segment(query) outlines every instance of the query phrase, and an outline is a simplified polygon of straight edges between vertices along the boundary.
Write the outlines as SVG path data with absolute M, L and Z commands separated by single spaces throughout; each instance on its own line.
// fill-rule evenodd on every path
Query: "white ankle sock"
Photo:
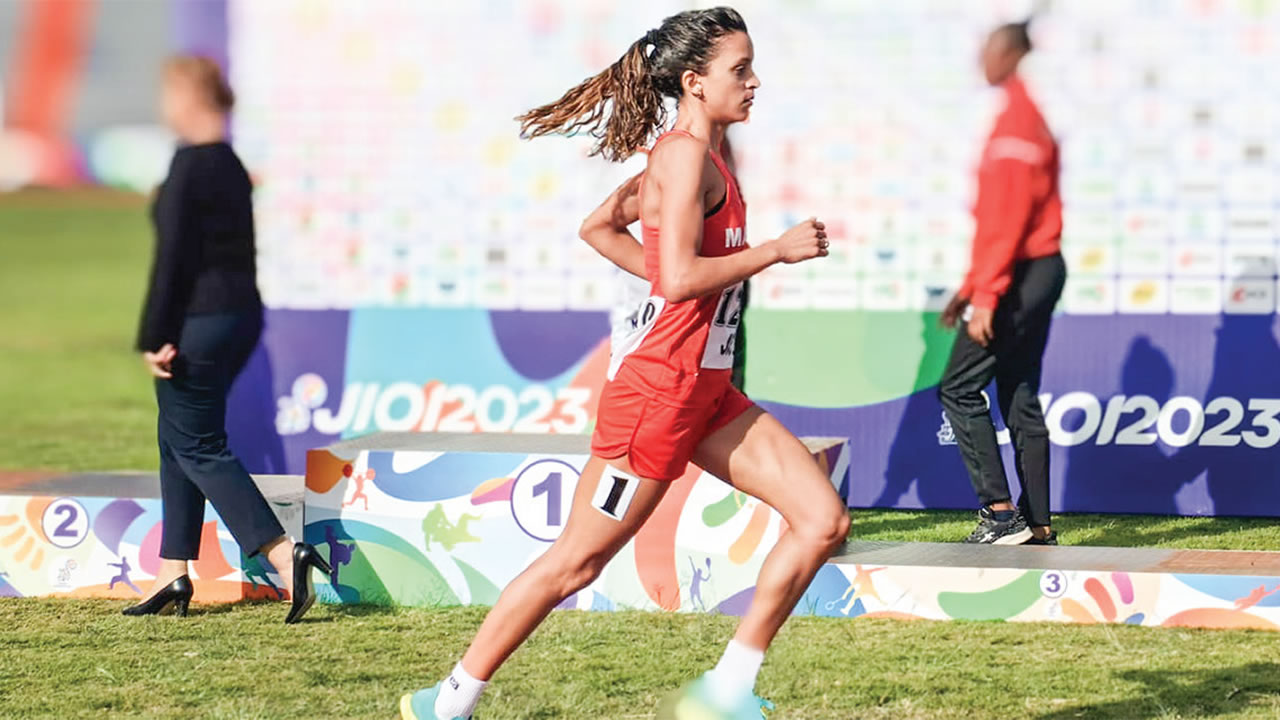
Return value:
M 731 708 L 745 693 L 753 691 L 764 657 L 764 651 L 749 647 L 735 640 L 730 640 L 718 664 L 708 675 L 709 689 L 712 700 L 718 707 Z
M 457 717 L 470 718 L 481 695 L 488 683 L 472 677 L 459 662 L 448 677 L 441 683 L 441 690 L 435 702 L 435 715 L 443 720 L 452 720 Z

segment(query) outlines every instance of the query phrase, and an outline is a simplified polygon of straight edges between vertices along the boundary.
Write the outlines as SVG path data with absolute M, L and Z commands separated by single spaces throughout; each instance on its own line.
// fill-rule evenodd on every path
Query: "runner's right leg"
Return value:
M 553 546 L 505 588 L 451 676 L 441 685 L 404 698 L 401 705 L 403 717 L 418 720 L 450 720 L 469 717 L 489 678 L 561 601 L 594 581 L 604 566 L 636 533 L 663 497 L 670 483 L 636 477 L 627 458 L 607 460 L 593 456 L 588 462 L 579 481 L 566 527 Z

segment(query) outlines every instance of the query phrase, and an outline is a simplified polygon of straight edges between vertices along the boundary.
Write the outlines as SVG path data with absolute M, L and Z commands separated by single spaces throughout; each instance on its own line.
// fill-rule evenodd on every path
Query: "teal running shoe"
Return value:
M 438 684 L 436 686 L 402 696 L 400 703 L 400 712 L 402 720 L 472 720 L 472 718 L 464 718 L 458 717 L 446 719 L 438 717 L 435 713 L 434 706 L 442 685 Z
M 659 718 L 674 720 L 765 720 L 767 711 L 776 709 L 772 703 L 750 692 L 745 693 L 729 708 L 717 706 L 711 698 L 707 676 L 704 674 L 676 695 L 666 705 L 665 711 L 659 711 Z

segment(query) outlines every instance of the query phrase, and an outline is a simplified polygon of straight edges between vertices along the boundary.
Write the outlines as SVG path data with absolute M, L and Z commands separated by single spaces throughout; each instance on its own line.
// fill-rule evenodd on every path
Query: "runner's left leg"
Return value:
M 758 577 L 754 597 L 717 669 L 711 673 L 711 691 L 721 705 L 736 702 L 735 696 L 752 689 L 764 652 L 822 565 L 845 540 L 849 527 L 848 510 L 806 447 L 776 419 L 754 406 L 703 440 L 693 458 L 699 466 L 779 511 L 789 527 L 767 556 Z

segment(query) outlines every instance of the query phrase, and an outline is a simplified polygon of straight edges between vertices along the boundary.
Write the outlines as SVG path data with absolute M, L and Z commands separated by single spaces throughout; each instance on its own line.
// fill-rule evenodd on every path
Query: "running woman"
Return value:
M 845 539 L 849 521 L 846 508 L 804 446 L 789 431 L 730 385 L 740 283 L 769 266 L 826 256 L 828 245 L 822 223 L 811 219 L 756 247 L 744 243 L 745 207 L 734 179 L 717 152 L 727 125 L 747 119 L 759 81 L 753 70 L 753 46 L 741 15 L 728 7 L 678 13 L 634 43 L 617 63 L 548 104 L 520 117 L 525 137 L 589 130 L 599 141 L 593 152 L 616 162 L 631 156 L 665 126 L 664 96 L 679 102 L 674 127 L 654 141 L 643 176 L 620 188 L 595 215 L 613 216 L 614 238 L 595 237 L 600 223 L 585 223 L 582 234 L 621 268 L 647 276 L 652 291 L 634 334 L 617 346 L 601 400 L 591 456 L 582 473 L 565 530 L 552 547 L 506 587 L 459 663 L 442 683 L 401 698 L 401 716 L 414 720 L 468 720 L 491 676 L 560 601 L 593 582 L 607 562 L 631 539 L 690 461 L 777 509 L 790 526 L 764 561 L 751 604 L 717 666 L 684 690 L 673 708 L 677 718 L 761 718 L 764 702 L 753 693 L 763 654 L 822 564 Z M 641 220 L 643 247 L 622 236 L 631 216 Z

